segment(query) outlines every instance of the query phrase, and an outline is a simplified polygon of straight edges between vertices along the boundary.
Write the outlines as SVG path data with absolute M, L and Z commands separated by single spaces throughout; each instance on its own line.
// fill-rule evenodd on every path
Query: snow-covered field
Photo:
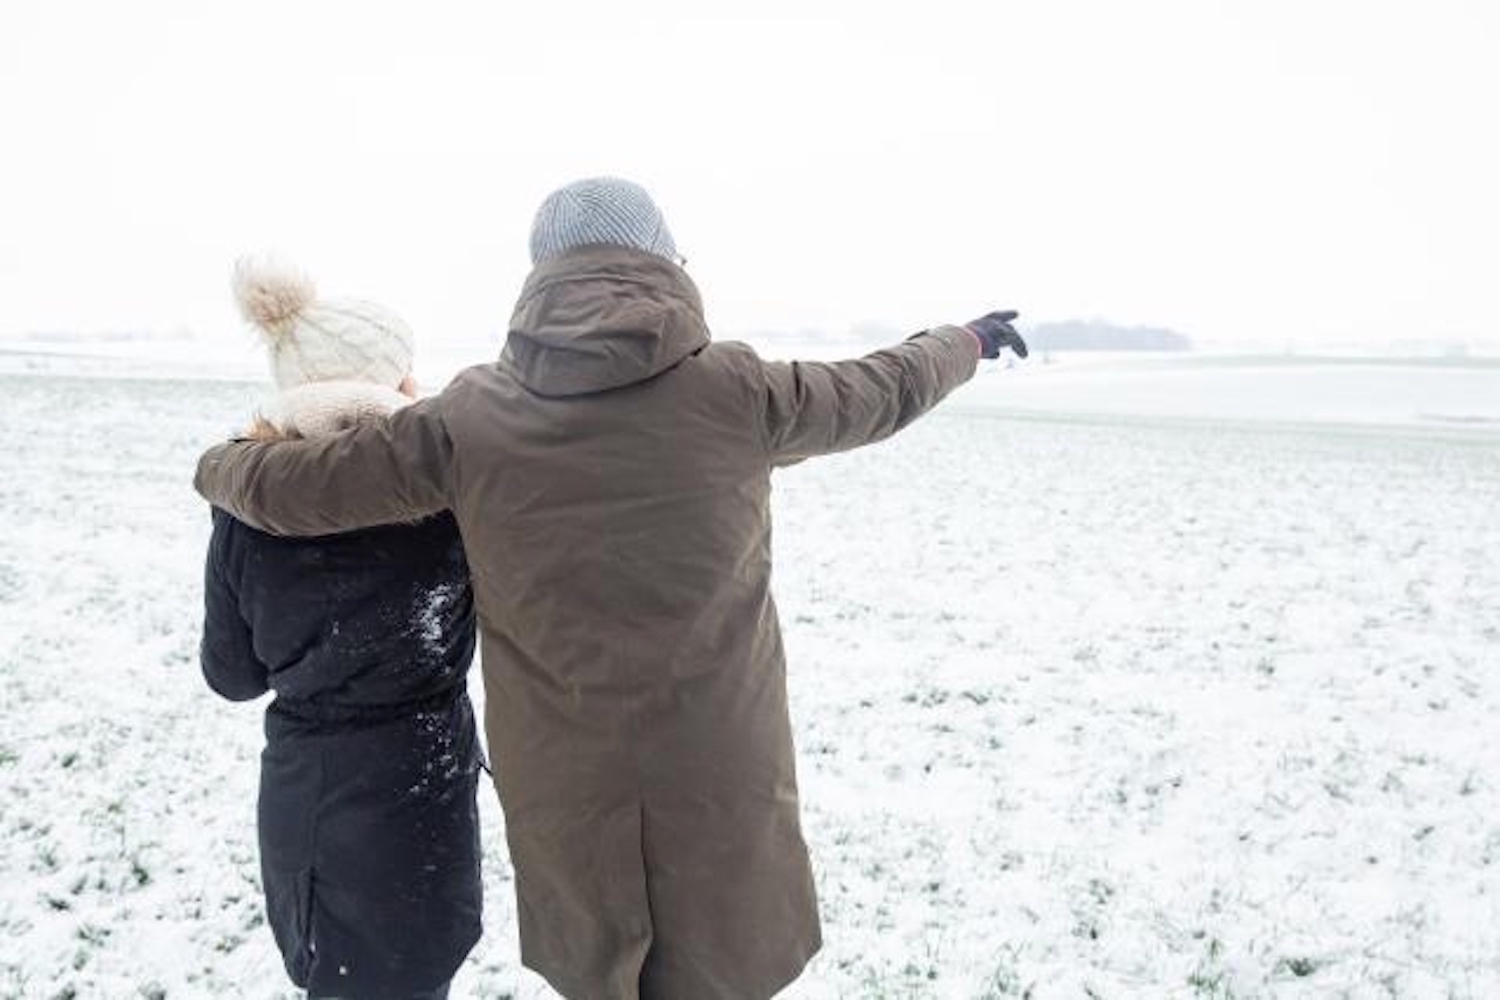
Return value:
M 1191 381 L 1165 416 L 1138 401 L 1163 397 L 1104 369 L 1056 392 L 996 372 L 893 442 L 777 474 L 777 590 L 789 648 L 806 826 L 820 882 L 827 946 L 787 997 L 1500 997 L 1500 429 L 1488 419 L 1500 396 L 1500 370 L 1480 367 L 1410 407 L 1372 404 L 1414 384 L 1378 367 L 1224 385 Z M 196 660 L 207 511 L 188 486 L 195 455 L 248 414 L 261 389 L 246 383 L 57 373 L 13 364 L 0 375 L 0 512 L 0 997 L 291 997 L 260 910 L 253 826 L 260 706 L 223 704 L 200 681 Z M 485 794 L 487 935 L 457 980 L 454 997 L 550 997 L 517 963 L 510 878 L 497 806 Z M 1339 423 L 1253 422 L 1245 386 L 1289 398 L 1361 400 L 1331 415 L 1297 410 L 1280 416 Z

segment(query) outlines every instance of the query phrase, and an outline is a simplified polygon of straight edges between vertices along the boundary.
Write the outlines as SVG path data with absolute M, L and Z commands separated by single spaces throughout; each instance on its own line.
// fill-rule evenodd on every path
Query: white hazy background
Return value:
M 88 2 L 5 0 L 0 22 L 0 338 L 56 331 L 184 333 L 246 345 L 226 289 L 229 262 L 245 250 L 276 249 L 307 265 L 327 293 L 379 298 L 408 316 L 429 348 L 482 360 L 495 352 L 523 276 L 530 215 L 547 191 L 575 177 L 610 172 L 643 181 L 663 206 L 721 337 L 773 330 L 842 332 L 863 321 L 910 329 L 1012 305 L 1033 320 L 1089 316 L 1175 327 L 1202 343 L 1301 349 L 1428 342 L 1500 349 L 1493 297 L 1500 261 L 1499 5 L 1478 0 L 1249 2 L 1057 0 L 1027 3 L 656 3 Z

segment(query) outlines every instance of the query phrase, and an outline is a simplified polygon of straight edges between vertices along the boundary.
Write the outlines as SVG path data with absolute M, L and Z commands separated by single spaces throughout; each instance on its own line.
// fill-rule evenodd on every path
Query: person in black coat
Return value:
M 261 866 L 269 923 L 291 979 L 314 997 L 439 998 L 481 933 L 482 895 L 476 790 L 482 759 L 465 682 L 475 646 L 475 619 L 467 562 L 453 515 L 314 539 L 285 539 L 258 532 L 215 507 L 205 575 L 205 622 L 200 662 L 211 689 L 236 702 L 275 692 L 266 713 L 258 812 Z M 247 317 L 267 334 L 281 394 L 274 418 L 258 420 L 255 435 L 317 436 L 401 406 L 409 396 L 410 335 L 397 318 L 370 303 L 315 303 L 306 279 L 261 265 L 241 265 L 236 289 Z

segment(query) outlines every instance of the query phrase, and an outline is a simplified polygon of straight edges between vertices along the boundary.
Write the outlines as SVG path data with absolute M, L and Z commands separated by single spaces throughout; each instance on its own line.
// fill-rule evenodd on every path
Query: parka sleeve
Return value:
M 392 523 L 415 522 L 449 507 L 452 448 L 439 407 L 440 395 L 405 407 L 386 417 L 326 438 L 283 441 L 234 441 L 211 448 L 199 460 L 193 485 L 204 499 L 256 528 L 282 536 L 309 537 Z
M 214 524 L 207 555 L 205 575 L 205 619 L 200 651 L 201 668 L 208 685 L 221 696 L 232 701 L 244 701 L 254 699 L 268 690 L 268 668 L 255 656 L 250 629 L 239 610 L 237 594 L 226 565 L 229 525 L 228 517 L 220 510 L 213 512 Z
M 851 449 L 889 437 L 932 408 L 954 388 L 971 378 L 977 367 L 978 349 L 973 335 L 960 327 L 945 326 L 917 335 L 898 345 L 857 359 L 838 362 L 762 362 L 765 382 L 765 420 L 769 450 L 774 464 L 788 464 L 810 457 Z

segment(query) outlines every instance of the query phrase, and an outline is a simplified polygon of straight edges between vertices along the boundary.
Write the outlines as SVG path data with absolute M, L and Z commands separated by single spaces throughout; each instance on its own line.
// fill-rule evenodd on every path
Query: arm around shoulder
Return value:
M 449 506 L 452 447 L 440 412 L 440 396 L 426 399 L 382 418 L 326 438 L 270 441 L 234 441 L 211 448 L 199 461 L 193 485 L 204 499 L 254 527 L 280 535 L 316 536 L 384 524 L 419 520 Z

